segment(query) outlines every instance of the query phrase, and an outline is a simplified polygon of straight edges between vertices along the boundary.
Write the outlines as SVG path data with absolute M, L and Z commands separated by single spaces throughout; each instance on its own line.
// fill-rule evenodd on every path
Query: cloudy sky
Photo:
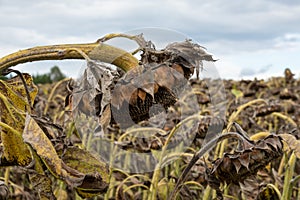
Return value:
M 181 39 L 187 37 L 204 46 L 218 60 L 215 64 L 222 78 L 250 78 L 254 77 L 265 78 L 272 76 L 282 75 L 285 68 L 289 67 L 299 78 L 300 74 L 300 1 L 296 0 L 274 0 L 253 0 L 249 1 L 239 0 L 230 1 L 218 0 L 190 0 L 185 1 L 173 0 L 153 0 L 149 1 L 133 0 L 118 1 L 114 0 L 30 0 L 0 0 L 0 57 L 21 49 L 42 45 L 65 43 L 76 43 L 93 42 L 108 33 L 121 32 L 132 32 L 132 30 L 150 30 L 144 28 L 152 28 L 151 30 L 167 30 L 159 32 L 169 39 L 174 35 Z M 59 65 L 65 74 L 76 76 L 84 63 L 76 61 L 52 61 L 50 62 L 39 62 L 19 65 L 17 69 L 33 73 L 41 73 L 46 72 L 54 65 Z

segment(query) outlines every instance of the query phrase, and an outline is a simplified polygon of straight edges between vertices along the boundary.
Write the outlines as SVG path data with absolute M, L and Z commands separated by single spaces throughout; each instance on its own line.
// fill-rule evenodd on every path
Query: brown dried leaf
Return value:
M 117 84 L 114 89 L 114 91 L 112 97 L 111 103 L 116 109 L 120 109 L 121 108 L 124 101 L 128 103 L 130 102 L 131 97 L 133 94 L 137 89 L 137 88 L 130 83 L 128 83 L 125 85 Z M 136 102 L 135 100 L 134 102 Z
M 256 145 L 258 146 L 255 147 L 263 149 L 267 149 L 268 147 L 267 143 L 264 143 L 262 142 Z
M 280 138 L 281 136 L 287 144 L 289 149 L 293 150 L 295 154 L 298 157 L 296 158 L 300 158 L 300 140 L 297 140 L 295 136 L 290 134 L 280 134 Z
M 257 180 L 254 176 L 251 176 L 245 180 L 244 181 L 239 183 L 239 184 L 244 195 L 247 200 L 255 200 L 257 195 L 259 191 L 259 184 Z
M 178 64 L 175 63 L 170 67 L 175 70 L 180 74 L 184 75 L 184 70 L 182 66 Z
M 104 109 L 103 113 L 102 114 L 99 118 L 100 127 L 101 127 L 100 133 L 95 132 L 95 136 L 99 135 L 103 135 L 107 131 L 107 127 L 108 127 L 111 120 L 111 112 L 110 105 L 107 105 Z
M 137 88 L 141 89 L 152 96 L 153 98 L 154 93 L 153 88 L 155 83 L 154 81 L 154 77 L 152 69 L 143 69 L 143 67 L 137 67 L 137 68 L 129 72 L 130 73 L 132 73 L 130 77 L 126 74 L 125 79 L 123 80 L 128 81 Z
M 242 154 L 241 154 L 238 159 L 242 166 L 246 167 L 247 170 L 249 170 L 250 156 L 250 154 L 246 153 Z
M 87 66 L 81 78 L 78 83 L 74 83 L 72 94 L 72 110 L 77 110 L 87 114 L 101 115 L 105 106 L 110 104 L 111 98 L 111 87 L 113 87 L 115 79 L 119 78 L 116 70 L 112 70 L 109 66 L 103 63 L 95 61 L 87 60 Z
M 282 138 L 276 135 L 270 135 L 254 144 L 254 146 L 243 151 L 234 152 L 233 154 L 229 154 L 225 153 L 223 157 L 216 160 L 212 163 L 213 167 L 208 170 L 207 179 L 209 183 L 214 189 L 219 190 L 216 186 L 223 182 L 229 183 L 233 183 L 237 184 L 242 182 L 248 178 L 248 177 L 256 174 L 258 170 L 264 167 L 271 161 L 277 158 L 282 155 L 282 149 L 283 147 Z M 267 145 L 262 145 L 261 143 L 265 143 Z M 219 184 L 216 183 L 219 182 Z
M 274 139 L 270 140 L 266 140 L 266 144 L 267 144 L 277 152 L 282 151 L 283 146 L 282 141 L 282 139 L 278 140 Z
M 146 92 L 142 91 L 144 90 L 138 89 L 138 95 L 137 96 L 143 101 L 145 101 L 146 97 Z
M 233 159 L 232 161 L 237 173 L 239 173 L 239 171 L 242 166 L 241 161 L 240 163 L 240 159 Z
M 202 60 L 215 61 L 200 45 L 195 44 L 188 40 L 183 42 L 173 43 L 169 45 L 164 49 L 157 52 L 151 42 L 150 43 L 142 39 L 140 46 L 143 52 L 141 61 L 142 65 L 133 69 L 125 74 L 123 78 L 119 80 L 117 85 L 115 86 L 111 101 L 113 113 L 116 115 L 122 114 L 122 116 L 126 118 L 130 117 L 132 118 L 124 121 L 133 121 L 136 123 L 149 118 L 149 110 L 152 105 L 156 103 L 162 104 L 165 109 L 175 104 L 178 98 L 187 82 L 187 80 L 194 71 L 195 67 L 202 67 Z M 121 124 L 124 120 L 118 119 L 117 123 Z M 123 118 L 114 116 L 114 118 Z
M 172 73 L 173 72 L 175 72 L 175 70 L 173 70 L 169 67 L 165 65 L 162 65 L 160 66 L 154 70 L 154 77 L 155 83 L 156 83 L 161 87 L 169 88 L 173 87 L 176 82 L 176 80 Z
M 203 60 L 208 61 L 213 61 L 211 62 L 217 61 L 212 58 L 212 55 L 208 54 L 205 49 L 205 48 L 199 45 L 194 43 L 193 44 L 191 40 L 187 40 L 182 42 L 177 42 L 169 44 L 165 49 L 166 55 L 170 55 L 170 59 L 168 61 L 171 63 L 177 63 L 181 65 L 186 69 L 188 69 L 185 73 L 185 77 L 188 77 L 187 78 L 194 72 L 194 68 L 198 69 L 197 70 L 198 72 L 199 68 L 202 68 L 202 62 Z

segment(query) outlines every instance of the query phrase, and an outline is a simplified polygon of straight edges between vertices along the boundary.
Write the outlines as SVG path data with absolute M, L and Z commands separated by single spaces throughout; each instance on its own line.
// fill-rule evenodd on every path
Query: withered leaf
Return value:
M 48 169 L 54 176 L 66 181 L 69 184 L 76 187 L 76 186 L 81 184 L 85 175 L 83 174 L 71 169 L 63 163 L 63 162 L 59 157 L 53 145 L 37 122 L 30 115 L 26 115 L 25 126 L 22 136 L 25 142 L 29 144 L 39 157 L 44 163 Z
M 129 83 L 125 86 L 118 84 L 115 86 L 112 97 L 111 103 L 115 108 L 119 109 L 122 105 L 124 101 L 128 102 L 129 104 L 130 99 L 133 94 L 137 89 L 137 88 L 130 83 Z
M 266 140 L 266 144 L 272 148 L 276 151 L 281 151 L 282 149 L 282 141 L 280 140 Z
M 154 93 L 153 89 L 154 85 L 154 75 L 152 70 L 150 69 L 143 69 L 143 67 L 138 67 L 131 72 L 136 72 L 131 74 L 135 77 L 132 77 L 130 80 L 126 78 L 129 76 L 127 76 L 125 77 L 125 81 L 130 81 L 130 83 L 136 87 L 141 89 L 152 96 L 153 98 Z M 138 70 L 139 69 L 141 70 Z
M 184 71 L 182 67 L 183 66 L 181 66 L 178 64 L 174 63 L 171 67 L 173 69 L 174 69 L 180 74 L 184 75 Z
M 8 87 L 15 91 L 18 96 L 22 99 L 26 98 L 26 92 L 25 87 L 19 76 L 16 76 L 12 78 L 5 81 L 7 83 Z M 38 92 L 38 90 L 37 86 L 33 83 L 33 79 L 32 76 L 26 73 L 22 73 L 22 75 L 25 81 L 29 94 L 32 103 Z M 14 102 L 18 104 L 15 104 L 16 107 L 21 108 L 19 103 L 16 102 Z M 7 96 L 10 97 L 10 95 Z
M 32 182 L 32 187 L 38 192 L 40 200 L 41 199 L 47 199 L 54 200 L 55 198 L 55 197 L 52 191 L 52 183 L 51 179 L 47 176 L 43 174 L 36 173 L 32 171 L 32 172 L 29 173 L 29 177 L 31 184 Z
M 166 54 L 167 54 L 171 55 L 170 62 L 173 63 L 177 63 L 184 66 L 186 68 L 190 70 L 188 74 L 184 76 L 188 76 L 193 73 L 194 68 L 198 69 L 197 70 L 198 72 L 199 68 L 202 68 L 202 62 L 203 60 L 208 61 L 213 61 L 211 62 L 217 61 L 212 58 L 212 55 L 208 54 L 205 49 L 205 48 L 195 43 L 194 42 L 193 44 L 191 40 L 186 40 L 182 42 L 175 42 L 170 44 L 166 46 L 165 50 Z
M 141 89 L 138 89 L 138 97 L 143 101 L 145 101 L 146 97 L 146 92 Z
M 103 113 L 102 114 L 99 118 L 100 133 L 96 132 L 95 131 L 95 136 L 103 136 L 104 134 L 107 130 L 107 128 L 111 120 L 111 110 L 110 105 L 107 105 L 104 109 Z M 98 129 L 99 129 L 99 127 L 95 128 Z
M 216 182 L 236 183 L 235 184 L 241 183 L 249 177 L 256 174 L 258 170 L 264 167 L 271 161 L 277 158 L 282 155 L 282 151 L 283 145 L 281 137 L 276 135 L 270 134 L 265 138 L 253 144 L 253 147 L 246 149 L 243 151 L 234 152 L 233 154 L 229 154 L 225 153 L 223 157 L 218 159 L 213 162 L 213 167 L 207 171 L 207 179 L 210 185 L 219 192 L 219 188 L 216 188 L 217 185 Z M 259 143 L 264 143 L 267 145 L 262 145 Z M 266 148 L 260 148 L 264 146 Z
M 85 174 L 84 178 L 81 184 L 77 186 L 76 190 L 80 196 L 87 198 L 88 197 L 92 197 L 106 191 L 108 187 L 109 183 L 109 170 L 107 164 L 99 158 L 98 158 L 87 151 L 74 146 L 75 147 L 69 147 L 63 155 L 62 159 L 65 164 L 75 170 L 81 173 Z
M 280 138 L 281 136 L 288 145 L 288 149 L 289 148 L 294 151 L 294 152 L 298 159 L 299 157 L 300 159 L 300 140 L 297 140 L 295 136 L 290 134 L 280 134 Z
M 25 142 L 29 144 L 37 153 L 40 157 L 45 163 L 51 172 L 59 176 L 62 174 L 61 160 L 60 159 L 56 152 L 56 151 L 51 142 L 37 123 L 30 115 L 27 115 L 26 118 L 25 123 L 25 127 L 22 135 Z
M 239 184 L 244 195 L 247 200 L 255 200 L 259 191 L 259 184 L 255 176 L 250 176 L 242 182 L 239 183 Z
M 118 74 L 116 70 L 112 70 L 109 65 L 101 62 L 88 60 L 87 65 L 82 76 L 73 87 L 72 103 L 73 107 L 72 109 L 74 110 L 76 109 L 85 113 L 101 115 L 105 106 L 110 104 L 111 98 L 111 87 L 113 87 L 114 82 L 117 77 L 118 79 Z
M 237 173 L 239 173 L 239 171 L 242 165 L 240 161 L 240 159 L 233 159 L 232 161 Z
M 176 80 L 172 73 L 173 72 L 175 72 L 175 70 L 173 70 L 169 67 L 165 65 L 162 65 L 158 67 L 154 70 L 154 77 L 155 83 L 156 83 L 161 87 L 169 88 L 170 89 L 173 85 L 174 87 L 174 83 L 176 83 Z
M 265 156 L 265 152 L 263 151 L 260 150 L 262 149 L 253 149 L 251 153 L 250 154 L 251 158 L 250 156 L 251 159 L 249 160 L 253 162 L 260 160 L 263 160 Z
M 267 143 L 263 142 L 260 143 L 259 144 L 258 142 L 257 147 L 263 149 L 267 149 L 268 147 Z
M 24 166 L 28 165 L 31 161 L 31 156 L 28 147 L 24 142 L 21 135 L 23 131 L 25 120 L 25 114 L 30 106 L 26 97 L 26 92 L 25 87 L 19 76 L 17 76 L 6 81 L 0 79 L 0 87 L 1 91 L 0 96 L 0 112 L 1 116 L 0 118 L 1 122 L 7 125 L 10 129 L 3 127 L 0 128 L 1 138 L 4 147 L 3 151 L 3 155 L 1 157 L 1 164 L 6 165 L 18 164 L 19 165 Z M 28 91 L 31 102 L 34 102 L 34 99 L 37 93 L 37 87 L 33 84 L 32 77 L 28 74 L 22 74 L 27 86 Z
M 238 159 L 242 166 L 246 167 L 247 169 L 248 170 L 249 170 L 250 156 L 250 154 L 248 153 L 243 153 L 245 154 L 241 154 Z
M 51 142 L 41 128 L 34 118 L 27 114 L 26 120 L 25 127 L 23 135 L 24 141 L 28 143 L 36 152 L 37 154 L 45 164 L 49 170 L 53 173 L 53 175 L 64 180 L 68 184 L 72 186 L 77 188 L 79 193 L 83 197 L 90 197 L 100 193 L 106 190 L 108 186 L 108 168 L 106 164 L 102 161 L 93 156 L 90 152 L 84 150 L 77 147 L 71 147 L 67 148 L 63 155 L 63 157 L 61 160 Z

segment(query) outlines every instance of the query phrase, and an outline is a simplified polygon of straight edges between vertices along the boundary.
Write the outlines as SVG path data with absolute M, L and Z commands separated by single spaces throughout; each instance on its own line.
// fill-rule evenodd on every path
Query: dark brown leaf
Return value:
M 213 166 L 207 172 L 208 181 L 211 186 L 218 191 L 220 189 L 215 187 L 219 187 L 216 181 L 236 184 L 241 183 L 249 177 L 256 174 L 258 170 L 264 167 L 271 161 L 281 156 L 283 151 L 283 147 L 282 138 L 276 135 L 271 134 L 265 138 L 254 143 L 253 147 L 248 148 L 243 151 L 234 152 L 233 154 L 229 154 L 225 153 L 223 157 L 218 159 L 213 162 Z M 214 181 L 211 183 L 210 181 Z

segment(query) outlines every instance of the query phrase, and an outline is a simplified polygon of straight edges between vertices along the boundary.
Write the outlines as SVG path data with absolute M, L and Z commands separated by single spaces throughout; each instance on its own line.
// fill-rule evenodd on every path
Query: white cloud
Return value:
M 283 35 L 283 36 L 275 38 L 274 41 L 274 48 L 279 49 L 285 49 L 289 48 L 290 49 L 294 49 L 300 47 L 300 33 L 287 33 Z
M 290 65 L 300 66 L 300 60 L 293 55 L 299 54 L 300 38 L 300 2 L 295 0 L 280 1 L 260 0 L 254 0 L 246 2 L 242 0 L 230 1 L 216 0 L 212 1 L 208 0 L 196 1 L 191 0 L 183 1 L 161 1 L 157 0 L 149 1 L 127 0 L 122 1 L 112 0 L 92 0 L 88 1 L 82 0 L 46 0 L 42 1 L 34 0 L 0 0 L 0 57 L 13 51 L 38 45 L 65 43 L 92 42 L 107 33 L 114 32 L 122 32 L 141 27 L 157 27 L 173 29 L 186 35 L 208 48 L 208 51 L 214 54 L 216 58 L 220 59 L 216 65 L 221 65 L 220 69 L 226 77 L 239 76 L 240 68 L 273 64 L 274 68 L 281 63 L 285 62 Z M 231 70 L 226 70 L 225 66 Z

